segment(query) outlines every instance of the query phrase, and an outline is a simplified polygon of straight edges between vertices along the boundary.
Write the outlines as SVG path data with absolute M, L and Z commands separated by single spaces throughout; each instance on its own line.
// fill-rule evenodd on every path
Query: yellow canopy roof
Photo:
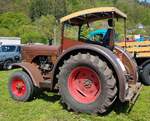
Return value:
M 114 17 L 117 18 L 127 18 L 127 15 L 116 8 L 114 7 L 99 7 L 97 8 L 93 8 L 80 11 L 72 13 L 72 14 L 66 16 L 61 18 L 60 21 L 61 23 L 66 22 L 67 22 L 74 25 L 79 25 L 84 24 L 88 22 L 91 22 L 97 20 L 109 18 L 112 18 L 112 13 L 114 13 Z

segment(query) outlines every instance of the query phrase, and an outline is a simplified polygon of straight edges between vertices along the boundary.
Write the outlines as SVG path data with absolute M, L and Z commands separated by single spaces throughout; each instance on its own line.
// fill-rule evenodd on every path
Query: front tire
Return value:
M 30 100 L 33 96 L 34 87 L 32 81 L 30 77 L 26 72 L 22 71 L 19 71 L 14 73 L 9 81 L 8 85 L 8 89 L 11 96 L 14 100 L 21 101 L 26 101 Z
M 62 98 L 62 102 L 63 102 L 67 105 L 68 109 L 72 109 L 76 112 L 93 113 L 99 113 L 101 114 L 107 112 L 110 107 L 113 103 L 115 101 L 117 92 L 116 81 L 113 75 L 112 71 L 105 62 L 101 60 L 98 56 L 96 56 L 89 54 L 83 54 L 80 53 L 74 56 L 73 56 L 63 63 L 65 64 L 60 68 L 60 72 L 58 76 L 59 86 L 59 92 Z

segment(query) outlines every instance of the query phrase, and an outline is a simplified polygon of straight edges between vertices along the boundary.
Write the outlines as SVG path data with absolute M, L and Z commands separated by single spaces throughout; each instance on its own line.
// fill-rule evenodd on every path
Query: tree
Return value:
M 50 13 L 51 6 L 50 5 L 50 1 L 48 0 L 32 0 L 30 4 L 29 10 L 29 14 L 32 20 L 36 20 L 36 19 L 41 17 L 42 15 L 46 15 Z
M 54 16 L 52 15 L 48 15 L 46 16 L 42 16 L 33 23 L 37 26 L 39 32 L 40 30 L 41 34 L 42 32 L 43 34 L 47 39 L 52 38 L 55 36 L 53 34 L 55 33 L 53 32 L 56 25 L 56 20 Z
M 47 39 L 44 34 L 39 31 L 37 26 L 33 25 L 24 25 L 20 27 L 17 32 L 17 36 L 21 37 L 22 41 L 22 43 L 27 43 L 31 41 L 34 42 L 47 43 Z
M 5 28 L 12 30 L 14 30 L 22 25 L 27 24 L 31 23 L 30 22 L 30 19 L 25 15 L 23 13 L 7 12 L 8 13 L 4 13 L 0 15 L 0 27 Z
M 13 2 L 9 0 L 1 0 L 0 3 L 0 13 L 2 13 L 10 11 L 13 7 L 12 3 L 13 5 Z
M 62 17 L 67 14 L 67 4 L 66 0 L 49 0 L 51 1 L 52 11 L 50 14 L 54 15 L 57 20 L 61 18 Z
M 113 4 L 115 5 L 118 1 L 119 0 L 112 0 Z
M 30 4 L 30 11 L 29 9 L 30 13 L 30 16 L 32 20 L 36 20 L 34 19 L 39 18 L 43 15 L 45 15 L 45 16 L 49 14 L 51 14 L 55 16 L 56 18 L 57 19 L 58 19 L 66 14 L 67 11 L 66 6 L 66 1 L 64 0 L 32 0 Z
M 14 35 L 13 31 L 8 30 L 10 29 L 4 28 L 0 28 L 0 36 L 14 36 Z

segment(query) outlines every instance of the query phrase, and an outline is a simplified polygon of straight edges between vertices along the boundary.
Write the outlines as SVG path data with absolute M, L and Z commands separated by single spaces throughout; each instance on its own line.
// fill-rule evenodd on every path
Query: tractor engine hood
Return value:
M 51 46 L 47 45 L 25 45 L 21 47 L 22 56 L 22 60 L 26 62 L 32 62 L 33 59 L 38 56 L 53 56 L 57 55 L 56 56 L 60 54 L 60 46 L 56 46 L 52 45 Z

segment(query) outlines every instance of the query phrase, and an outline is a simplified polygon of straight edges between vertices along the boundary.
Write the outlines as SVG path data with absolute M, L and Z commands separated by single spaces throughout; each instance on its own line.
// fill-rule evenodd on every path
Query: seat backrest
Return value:
M 103 45 L 105 46 L 109 46 L 110 41 L 113 36 L 113 29 L 108 29 L 103 39 Z

